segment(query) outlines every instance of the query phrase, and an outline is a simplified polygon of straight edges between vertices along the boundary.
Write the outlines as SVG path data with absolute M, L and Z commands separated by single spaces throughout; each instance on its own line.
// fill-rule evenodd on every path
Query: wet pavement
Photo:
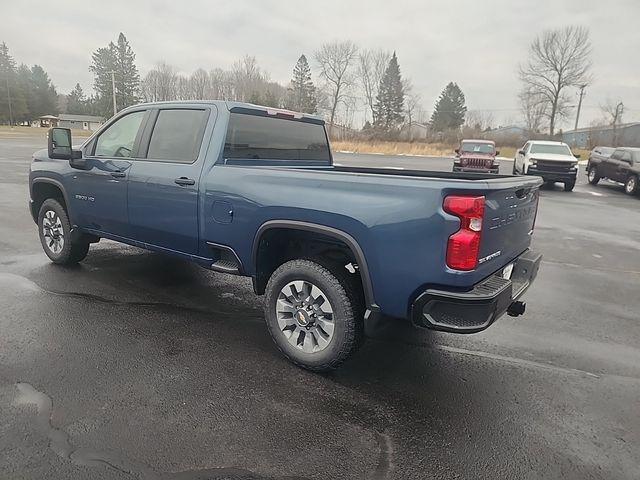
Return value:
M 29 155 L 43 144 L 43 138 L 0 138 L 0 478 L 95 479 L 251 479 L 278 478 L 447 479 L 463 478 L 638 479 L 640 473 L 640 198 L 628 198 L 617 184 L 606 183 L 595 188 L 582 182 L 569 194 L 559 187 L 542 191 L 534 244 L 545 256 L 539 277 L 527 296 L 527 314 L 517 319 L 506 317 L 480 335 L 460 336 L 419 331 L 397 322 L 384 324 L 355 356 L 334 374 L 316 375 L 296 368 L 279 355 L 264 326 L 260 298 L 253 296 L 249 280 L 217 274 L 184 262 L 102 240 L 79 267 L 63 268 L 50 264 L 41 250 L 36 229 L 27 211 Z M 437 158 L 335 155 L 339 163 L 448 170 L 451 161 Z

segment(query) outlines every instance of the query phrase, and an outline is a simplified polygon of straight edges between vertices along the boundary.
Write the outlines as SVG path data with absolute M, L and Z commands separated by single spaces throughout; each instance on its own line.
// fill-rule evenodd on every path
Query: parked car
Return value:
M 453 172 L 466 172 L 489 173 L 497 174 L 499 171 L 499 166 L 496 162 L 495 158 L 499 153 L 495 148 L 495 142 L 488 140 L 468 140 L 466 139 L 461 141 L 459 148 L 455 149 L 456 155 L 454 159 Z
M 31 212 L 45 253 L 56 264 L 74 264 L 86 258 L 90 244 L 104 238 L 182 258 L 214 271 L 252 277 L 255 294 L 264 294 L 266 324 L 278 348 L 295 364 L 316 371 L 334 369 L 362 343 L 364 319 L 382 315 L 408 319 L 417 326 L 450 332 L 471 333 L 483 330 L 505 313 L 516 316 L 525 312 L 521 298 L 536 276 L 542 256 L 529 249 L 537 210 L 540 178 L 334 166 L 323 119 L 307 115 L 229 101 L 145 103 L 121 111 L 75 151 L 69 129 L 53 128 L 49 133 L 48 149 L 34 153 L 29 176 Z
M 596 161 L 601 161 L 602 159 L 610 157 L 615 150 L 615 148 L 611 147 L 599 146 L 595 146 L 591 151 L 589 155 L 588 163 L 591 163 L 592 159 Z
M 595 186 L 603 177 L 617 182 L 624 183 L 625 192 L 630 195 L 636 195 L 640 190 L 640 148 L 616 148 L 610 156 L 598 155 L 591 154 L 587 167 L 588 182 Z
M 577 162 L 579 155 L 573 155 L 568 145 L 560 142 L 546 141 L 529 141 L 517 152 L 514 162 L 513 171 L 514 175 L 534 175 L 542 177 L 545 182 L 552 183 L 558 182 L 563 183 L 565 191 L 572 191 L 575 185 L 578 171 Z

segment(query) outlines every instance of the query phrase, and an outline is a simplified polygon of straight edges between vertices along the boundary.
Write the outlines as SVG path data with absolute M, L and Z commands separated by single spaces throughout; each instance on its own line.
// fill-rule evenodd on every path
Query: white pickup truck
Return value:
M 580 155 L 574 155 L 568 145 L 562 142 L 544 141 L 528 141 L 517 153 L 514 160 L 513 175 L 533 175 L 542 177 L 545 182 L 553 183 L 558 182 L 564 183 L 564 191 L 572 191 L 575 185 L 578 171 L 577 160 Z

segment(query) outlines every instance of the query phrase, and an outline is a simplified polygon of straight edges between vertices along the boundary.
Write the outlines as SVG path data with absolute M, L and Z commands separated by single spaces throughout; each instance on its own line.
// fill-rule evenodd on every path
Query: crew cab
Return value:
M 610 155 L 598 154 L 594 154 L 595 148 L 590 157 L 587 166 L 587 170 L 588 180 L 590 184 L 595 185 L 603 178 L 622 183 L 624 184 L 625 193 L 632 195 L 637 194 L 640 190 L 640 148 L 616 148 Z
M 494 159 L 500 153 L 496 150 L 494 141 L 486 140 L 479 140 L 463 139 L 459 147 L 455 149 L 455 155 L 453 168 L 453 172 L 460 172 L 499 173 L 499 166 Z
M 45 254 L 56 264 L 74 264 L 86 258 L 90 244 L 107 239 L 178 257 L 217 272 L 251 277 L 255 294 L 264 294 L 264 314 L 269 331 L 281 353 L 298 365 L 314 371 L 333 369 L 342 362 L 362 343 L 364 322 L 384 316 L 409 320 L 419 327 L 462 333 L 480 332 L 505 313 L 517 316 L 525 311 L 521 298 L 536 276 L 542 256 L 529 249 L 537 210 L 540 179 L 470 173 L 432 172 L 334 166 L 323 120 L 318 117 L 241 103 L 212 101 L 142 104 L 123 110 L 75 150 L 69 129 L 51 128 L 47 148 L 34 154 L 30 172 L 30 207 Z
M 562 142 L 546 141 L 529 141 L 517 152 L 514 162 L 513 171 L 514 175 L 533 175 L 542 177 L 545 182 L 550 183 L 558 182 L 563 183 L 565 191 L 572 191 L 575 186 L 578 171 L 577 160 L 580 155 L 574 155 L 568 145 Z

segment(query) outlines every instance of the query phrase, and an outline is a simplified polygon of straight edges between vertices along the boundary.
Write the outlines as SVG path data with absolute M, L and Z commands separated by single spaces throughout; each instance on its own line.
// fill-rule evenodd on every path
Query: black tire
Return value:
M 364 304 L 355 282 L 351 281 L 340 269 L 330 269 L 314 261 L 303 259 L 297 259 L 285 263 L 275 270 L 268 282 L 265 293 L 264 310 L 268 329 L 279 350 L 293 363 L 300 367 L 317 372 L 329 371 L 337 368 L 357 349 L 364 339 Z M 304 330 L 297 320 L 298 310 L 292 313 L 291 322 L 293 330 L 281 327 L 281 323 L 289 321 L 278 317 L 278 301 L 284 288 L 293 282 L 306 282 L 318 288 L 325 296 L 333 313 L 332 317 L 333 329 L 327 345 L 318 351 L 307 352 L 303 350 L 309 329 Z M 309 344 L 317 338 L 311 334 Z M 321 347 L 316 341 L 315 348 Z
M 64 265 L 69 265 L 76 264 L 85 258 L 89 249 L 89 243 L 81 241 L 71 243 L 71 225 L 65 208 L 55 199 L 46 199 L 39 210 L 38 221 L 39 237 L 44 251 L 53 263 Z
M 634 175 L 629 175 L 625 182 L 625 193 L 632 196 L 638 194 L 638 193 L 640 189 L 639 180 L 638 176 Z
M 601 178 L 597 170 L 598 170 L 596 165 L 589 167 L 588 174 L 588 182 L 593 185 L 597 185 Z
M 573 182 L 565 182 L 564 185 L 564 191 L 566 192 L 570 192 L 574 189 L 575 185 L 575 181 Z
M 513 164 L 512 173 L 513 175 L 517 175 L 518 173 L 516 167 L 516 163 L 515 158 Z

